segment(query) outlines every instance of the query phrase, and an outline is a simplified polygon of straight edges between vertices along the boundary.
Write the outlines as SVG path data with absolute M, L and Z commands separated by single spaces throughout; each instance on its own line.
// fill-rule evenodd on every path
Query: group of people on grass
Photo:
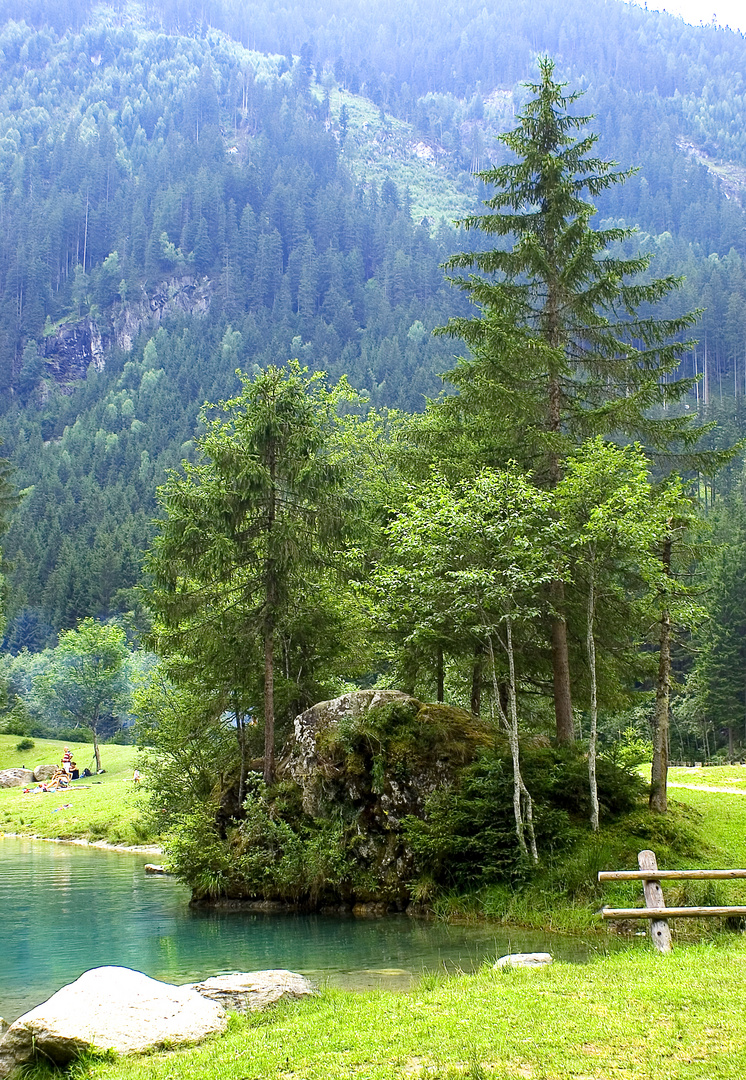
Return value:
M 54 792 L 67 789 L 71 781 L 78 780 L 81 774 L 69 748 L 65 745 L 60 766 L 56 767 L 52 777 L 41 782 L 36 790 L 42 792 Z M 135 767 L 132 780 L 135 785 L 140 785 L 140 771 Z M 86 777 L 91 775 L 89 770 L 85 769 L 82 775 Z M 28 793 L 31 789 L 26 787 L 23 792 Z

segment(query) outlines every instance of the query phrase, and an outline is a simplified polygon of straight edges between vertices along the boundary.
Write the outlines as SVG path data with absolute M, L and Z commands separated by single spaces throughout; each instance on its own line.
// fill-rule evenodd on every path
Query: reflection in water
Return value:
M 33 841 L 0 838 L 0 906 L 3 946 L 0 958 L 0 1015 L 11 1021 L 92 966 L 123 965 L 174 983 L 192 981 L 225 971 L 285 967 L 340 986 L 405 988 L 423 970 L 471 970 L 485 959 L 510 951 L 550 951 L 558 958 L 584 960 L 592 948 L 578 940 L 512 929 L 453 926 L 399 916 L 376 920 L 310 915 L 268 915 L 235 911 L 219 912 L 188 909 L 188 890 L 171 879 L 144 874 L 143 867 L 149 857 Z

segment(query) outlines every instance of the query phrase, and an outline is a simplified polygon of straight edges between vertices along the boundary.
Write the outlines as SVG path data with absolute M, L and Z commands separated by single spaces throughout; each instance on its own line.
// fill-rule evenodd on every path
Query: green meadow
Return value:
M 132 781 L 137 748 L 130 745 L 103 744 L 101 750 L 103 773 L 76 781 L 65 791 L 41 793 L 35 783 L 27 794 L 22 788 L 0 789 L 0 832 L 29 835 L 47 838 L 103 840 L 113 844 L 137 845 L 149 842 L 150 838 L 141 820 L 143 793 Z M 65 742 L 35 738 L 33 749 L 18 750 L 19 735 L 0 735 L 0 769 L 24 766 L 32 770 L 40 764 L 58 764 L 61 760 Z M 88 743 L 68 743 L 81 770 L 91 765 L 92 745 Z

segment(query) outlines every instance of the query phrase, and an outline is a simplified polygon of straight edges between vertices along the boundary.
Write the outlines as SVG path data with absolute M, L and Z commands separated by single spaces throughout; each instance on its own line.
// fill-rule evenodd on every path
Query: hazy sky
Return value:
M 655 10 L 664 10 L 672 14 L 680 15 L 688 22 L 694 25 L 711 22 L 714 14 L 719 24 L 746 33 L 746 3 L 742 0 L 648 0 L 647 5 L 644 0 L 633 0 L 640 5 Z

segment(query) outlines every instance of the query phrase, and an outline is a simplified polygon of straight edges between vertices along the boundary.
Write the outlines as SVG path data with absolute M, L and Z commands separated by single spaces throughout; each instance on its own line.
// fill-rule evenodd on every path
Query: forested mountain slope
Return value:
M 41 645 L 49 629 L 129 607 L 164 470 L 190 454 L 198 406 L 235 390 L 235 371 L 293 357 L 368 390 L 374 403 L 416 409 L 440 387 L 435 374 L 449 367 L 453 344 L 428 333 L 463 308 L 464 298 L 446 284 L 438 264 L 468 241 L 449 224 L 483 195 L 469 174 L 499 156 L 494 133 L 509 126 L 538 51 L 550 50 L 564 76 L 587 91 L 581 109 L 595 112 L 601 152 L 642 171 L 599 203 L 600 216 L 640 224 L 657 273 L 686 273 L 686 287 L 668 306 L 705 308 L 698 352 L 686 359 L 687 370 L 708 371 L 698 395 L 714 406 L 746 391 L 746 220 L 741 202 L 746 164 L 746 41 L 732 32 L 697 27 L 618 2 L 409 5 L 345 3 L 280 9 L 266 3 L 55 5 L 40 3 L 2 5 L 0 97 L 0 342 L 1 436 L 26 494 L 4 546 L 14 564 L 8 645 Z

